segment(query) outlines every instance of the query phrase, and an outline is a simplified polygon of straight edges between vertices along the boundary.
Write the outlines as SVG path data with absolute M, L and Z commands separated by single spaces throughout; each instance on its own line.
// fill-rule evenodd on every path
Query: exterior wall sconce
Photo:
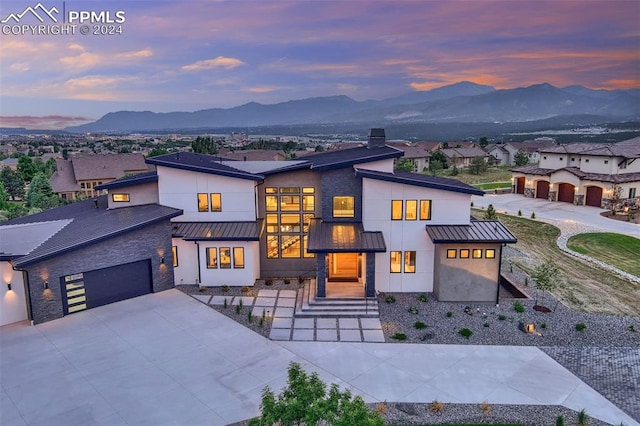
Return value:
M 165 260 L 163 255 L 160 260 L 160 263 L 163 264 L 165 263 Z
M 12 286 L 10 282 L 8 283 L 7 284 L 7 289 L 8 291 L 12 291 Z
M 49 289 L 49 284 L 47 280 L 43 281 L 43 288 L 46 289 L 44 290 Z

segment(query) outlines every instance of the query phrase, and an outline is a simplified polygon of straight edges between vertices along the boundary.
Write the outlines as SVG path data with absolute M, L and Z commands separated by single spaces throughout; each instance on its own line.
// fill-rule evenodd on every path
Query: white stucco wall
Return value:
M 108 195 L 108 208 L 112 209 L 148 204 L 157 204 L 159 201 L 158 195 L 157 182 L 151 182 L 144 184 L 136 185 L 128 187 L 118 188 L 109 190 Z M 129 202 L 114 202 L 112 195 L 115 194 L 129 194 Z
M 425 224 L 470 224 L 470 195 L 376 180 L 363 178 L 363 224 L 366 231 L 382 231 L 387 247 L 387 253 L 375 253 L 376 269 L 376 290 L 396 292 L 429 292 L 433 290 L 434 246 L 426 232 Z M 391 221 L 391 200 L 431 200 L 431 220 L 419 220 L 411 221 L 405 220 Z M 390 273 L 390 251 L 416 251 L 416 273 Z
M 180 222 L 191 221 L 256 221 L 255 186 L 256 182 L 249 180 L 163 167 L 157 167 L 159 196 L 159 203 L 166 206 L 182 209 L 184 214 L 171 220 Z M 222 212 L 198 212 L 197 193 L 221 193 L 222 207 Z
M 28 318 L 25 292 L 25 288 L 22 271 L 14 271 L 8 261 L 0 261 L 0 326 L 1 326 L 29 319 Z M 11 283 L 12 290 L 10 292 L 6 284 Z
M 539 167 L 541 168 L 554 169 L 558 169 L 570 166 L 570 160 L 571 154 L 561 153 L 563 154 L 549 153 L 544 153 L 544 152 L 540 154 Z M 576 162 L 578 156 L 574 154 L 573 157 L 576 157 Z M 575 163 L 574 166 L 579 167 Z
M 365 163 L 360 164 L 356 164 L 352 167 L 357 170 L 358 169 L 378 171 L 382 172 L 393 173 L 393 169 L 394 161 L 393 159 L 385 159 L 387 160 L 382 160 Z

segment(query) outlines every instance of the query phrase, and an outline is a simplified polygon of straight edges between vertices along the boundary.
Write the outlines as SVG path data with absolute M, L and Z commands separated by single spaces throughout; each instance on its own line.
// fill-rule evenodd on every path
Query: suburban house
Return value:
M 493 163 L 497 165 L 507 165 L 512 164 L 510 158 L 511 158 L 511 154 L 506 145 L 502 144 L 490 144 L 484 147 L 484 151 L 490 156 L 494 158 Z
M 391 142 L 386 144 L 402 151 L 403 155 L 401 159 L 409 161 L 413 166 L 413 171 L 419 173 L 425 171 L 429 166 L 431 155 L 431 151 L 423 147 L 407 142 Z
M 0 169 L 5 168 L 9 168 L 13 170 L 17 170 L 18 166 L 18 159 L 16 158 L 7 158 L 1 161 L 0 162 Z
M 640 185 L 640 137 L 613 144 L 587 143 L 578 143 L 548 147 L 539 150 L 540 159 L 539 164 L 520 167 L 512 169 L 513 192 L 529 198 L 537 198 L 605 208 L 609 208 L 616 188 L 620 188 L 620 201 L 628 205 L 637 205 L 640 199 L 638 192 Z
M 439 300 L 497 303 L 502 247 L 517 240 L 499 221 L 475 221 L 470 214 L 471 196 L 484 193 L 459 181 L 393 170 L 393 164 L 404 152 L 385 144 L 384 129 L 372 129 L 367 146 L 321 153 L 289 161 L 229 161 L 213 156 L 181 152 L 146 159 L 157 171 L 127 177 L 97 186 L 96 191 L 108 190 L 107 195 L 10 221 L 0 228 L 0 232 L 10 233 L 20 226 L 36 240 L 28 244 L 4 238 L 0 260 L 5 279 L 3 305 L 7 294 L 24 286 L 28 319 L 40 322 L 135 295 L 162 290 L 176 284 L 196 284 L 204 286 L 252 286 L 258 278 L 309 277 L 317 298 L 345 297 L 345 287 L 349 297 L 375 297 L 378 292 L 432 292 Z
M 504 144 L 489 144 L 484 148 L 485 152 L 496 159 L 498 165 L 513 165 L 516 163 L 515 158 L 518 151 L 522 150 L 528 155 L 528 164 L 534 164 L 539 162 L 539 150 L 550 147 L 558 146 L 553 138 L 541 137 L 533 140 L 529 140 L 521 142 L 511 142 Z
M 463 148 L 446 148 L 439 151 L 444 154 L 447 159 L 448 164 L 451 166 L 455 165 L 460 168 L 465 168 L 469 167 L 472 161 L 476 157 L 481 157 L 487 160 L 488 154 L 481 148 L 474 146 L 475 147 Z
M 63 199 L 74 200 L 79 196 L 84 197 L 91 197 L 101 194 L 95 190 L 96 186 L 113 181 L 126 175 L 146 172 L 150 170 L 142 154 L 102 154 L 98 155 L 83 155 L 73 156 L 67 160 L 61 159 L 56 159 L 56 170 L 49 180 L 54 192 Z

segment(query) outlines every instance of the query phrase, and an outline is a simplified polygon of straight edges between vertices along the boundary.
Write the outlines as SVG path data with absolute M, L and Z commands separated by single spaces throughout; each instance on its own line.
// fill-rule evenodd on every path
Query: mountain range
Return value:
M 345 95 L 302 99 L 272 104 L 263 104 L 252 102 L 233 108 L 214 108 L 191 112 L 176 112 L 164 113 L 125 111 L 108 113 L 97 121 L 83 125 L 65 128 L 71 132 L 116 132 L 201 129 L 312 124 L 358 123 L 366 127 L 382 127 L 386 125 L 428 123 L 507 123 L 537 121 L 562 116 L 591 115 L 608 118 L 613 121 L 636 120 L 640 117 L 640 89 L 618 90 L 595 90 L 580 86 L 556 87 L 546 83 L 520 88 L 497 90 L 493 87 L 469 82 L 462 82 L 427 91 L 415 92 L 382 100 L 357 101 Z

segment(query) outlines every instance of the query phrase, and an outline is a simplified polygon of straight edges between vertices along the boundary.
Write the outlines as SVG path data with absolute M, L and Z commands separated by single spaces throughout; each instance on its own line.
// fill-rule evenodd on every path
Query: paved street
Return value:
M 545 219 L 553 221 L 563 222 L 569 225 L 574 224 L 581 224 L 590 227 L 598 228 L 603 231 L 613 232 L 640 237 L 640 225 L 605 218 L 599 215 L 604 210 L 588 206 L 577 206 L 569 203 L 559 202 L 552 202 L 540 199 L 527 198 L 519 194 L 512 194 L 476 196 L 471 197 L 475 207 L 486 207 L 491 203 L 498 211 L 506 211 L 510 214 L 517 214 L 518 210 L 522 211 L 523 217 L 529 217 L 534 211 L 537 219 Z
M 586 408 L 590 416 L 615 424 L 638 425 L 635 421 L 539 349 L 534 347 L 477 346 L 328 342 L 276 342 L 261 337 L 195 299 L 175 289 L 89 310 L 34 327 L 21 324 L 2 327 L 0 331 L 0 424 L 5 425 L 150 425 L 183 424 L 222 425 L 257 415 L 261 390 L 266 384 L 277 390 L 286 383 L 286 366 L 292 361 L 300 362 L 306 371 L 317 371 L 321 379 L 350 389 L 367 401 L 430 402 L 436 399 L 446 402 L 470 403 L 562 405 L 575 410 Z

